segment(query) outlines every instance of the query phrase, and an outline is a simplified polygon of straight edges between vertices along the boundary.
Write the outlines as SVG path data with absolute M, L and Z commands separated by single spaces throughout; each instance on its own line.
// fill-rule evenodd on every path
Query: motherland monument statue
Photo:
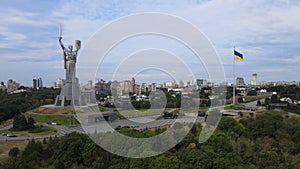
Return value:
M 76 64 L 77 56 L 78 52 L 81 47 L 81 41 L 79 40 L 75 40 L 76 49 L 74 51 L 72 45 L 68 46 L 68 48 L 66 48 L 62 42 L 62 29 L 60 24 L 59 26 L 59 35 L 58 37 L 59 43 L 63 51 L 64 64 L 64 68 L 66 71 L 66 78 L 64 81 L 60 94 L 56 97 L 55 106 L 59 106 L 63 107 L 68 106 L 80 106 L 85 105 L 85 102 L 82 95 L 81 94 L 79 82 L 78 78 L 76 78 Z

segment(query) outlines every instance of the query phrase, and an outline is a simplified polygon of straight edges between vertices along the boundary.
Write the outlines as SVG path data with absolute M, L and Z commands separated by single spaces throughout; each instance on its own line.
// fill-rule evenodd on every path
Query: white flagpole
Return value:
M 235 92 L 236 84 L 235 71 L 235 59 L 233 56 L 233 105 L 235 105 Z M 235 46 L 234 49 L 235 51 Z

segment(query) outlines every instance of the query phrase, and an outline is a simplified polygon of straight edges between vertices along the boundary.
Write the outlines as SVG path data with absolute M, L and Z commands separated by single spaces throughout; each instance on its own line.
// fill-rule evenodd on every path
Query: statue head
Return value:
M 73 47 L 74 46 L 70 45 L 68 47 L 72 52 Z

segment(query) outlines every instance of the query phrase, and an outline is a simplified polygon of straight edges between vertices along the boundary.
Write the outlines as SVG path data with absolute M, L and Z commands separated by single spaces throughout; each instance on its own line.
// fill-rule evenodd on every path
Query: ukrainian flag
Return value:
M 244 60 L 243 56 L 244 55 L 240 53 L 235 50 L 234 51 L 234 60 Z

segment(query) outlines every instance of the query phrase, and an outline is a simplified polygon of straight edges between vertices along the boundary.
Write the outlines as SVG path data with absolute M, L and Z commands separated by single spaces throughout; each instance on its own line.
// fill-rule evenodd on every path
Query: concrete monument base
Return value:
M 86 102 L 80 90 L 80 86 L 77 78 L 75 78 L 74 82 L 66 82 L 63 86 L 61 90 L 60 95 L 57 96 L 55 102 L 55 106 L 65 107 L 66 106 L 82 106 L 86 105 Z

